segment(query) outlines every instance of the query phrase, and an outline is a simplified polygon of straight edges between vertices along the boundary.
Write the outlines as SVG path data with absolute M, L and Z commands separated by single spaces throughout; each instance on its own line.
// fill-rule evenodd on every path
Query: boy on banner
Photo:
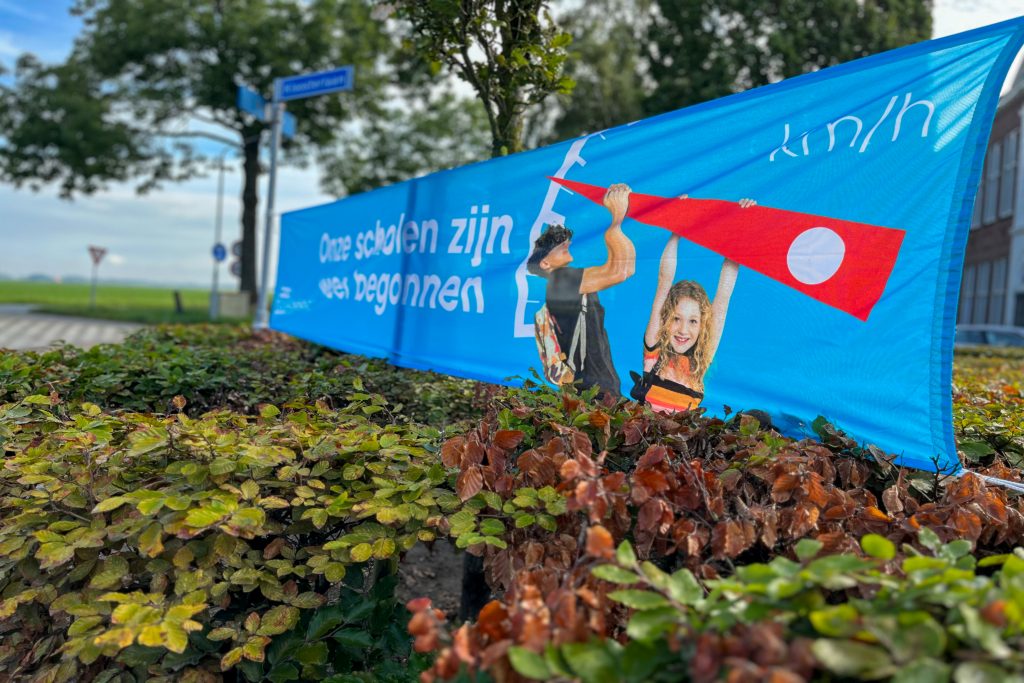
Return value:
M 552 382 L 559 385 L 579 381 L 585 389 L 597 385 L 603 392 L 617 398 L 620 394 L 620 380 L 612 362 L 607 332 L 604 323 L 604 309 L 596 293 L 625 281 L 634 274 L 636 255 L 634 245 L 620 228 L 629 207 L 630 188 L 622 183 L 610 186 L 602 201 L 612 214 L 612 221 L 605 233 L 608 257 L 604 265 L 581 268 L 568 267 L 573 260 L 569 250 L 573 232 L 562 225 L 549 225 L 536 241 L 527 266 L 530 273 L 547 279 L 546 302 L 536 316 L 536 337 L 545 375 Z

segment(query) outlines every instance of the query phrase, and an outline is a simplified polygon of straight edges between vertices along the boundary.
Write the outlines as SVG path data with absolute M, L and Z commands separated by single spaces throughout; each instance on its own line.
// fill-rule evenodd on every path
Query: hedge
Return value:
M 144 331 L 118 346 L 0 355 L 0 680 L 78 681 L 355 680 L 813 680 L 864 679 L 986 681 L 1024 676 L 1020 656 L 1024 609 L 1022 499 L 972 477 L 900 470 L 889 455 L 856 443 L 822 418 L 814 421 L 818 439 L 797 441 L 780 435 L 748 413 L 715 420 L 697 412 L 666 418 L 636 406 L 539 388 L 503 389 L 394 367 L 269 334 L 236 328 L 179 326 Z M 953 393 L 957 437 L 967 463 L 982 472 L 1018 481 L 1022 439 L 1020 371 L 1016 357 L 987 351 L 958 356 Z M 483 559 L 490 585 L 499 595 L 472 624 L 451 624 L 423 598 L 404 608 L 394 601 L 395 571 L 408 548 L 444 537 Z

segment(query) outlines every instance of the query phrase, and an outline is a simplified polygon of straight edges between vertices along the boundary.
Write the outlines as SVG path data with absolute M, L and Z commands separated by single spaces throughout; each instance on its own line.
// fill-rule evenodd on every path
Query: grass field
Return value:
M 155 324 L 159 323 L 206 322 L 209 318 L 209 292 L 201 289 L 180 289 L 183 310 L 180 314 L 175 312 L 174 289 L 110 285 L 100 284 L 97 288 L 95 309 L 89 306 L 90 284 L 74 284 L 10 281 L 0 281 L 0 304 L 35 304 L 40 312 Z

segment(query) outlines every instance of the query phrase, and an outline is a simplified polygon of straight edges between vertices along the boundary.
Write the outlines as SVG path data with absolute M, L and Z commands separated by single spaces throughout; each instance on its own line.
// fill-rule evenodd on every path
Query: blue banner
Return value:
M 778 429 L 793 436 L 811 435 L 810 423 L 821 414 L 859 440 L 900 455 L 901 464 L 922 469 L 959 468 L 951 425 L 952 348 L 962 260 L 987 138 L 1004 77 L 1024 37 L 1024 18 L 922 43 L 530 152 L 458 168 L 283 216 L 272 328 L 339 349 L 389 359 L 396 364 L 493 382 L 518 383 L 534 369 L 553 383 L 574 382 L 645 401 L 658 411 L 764 409 Z

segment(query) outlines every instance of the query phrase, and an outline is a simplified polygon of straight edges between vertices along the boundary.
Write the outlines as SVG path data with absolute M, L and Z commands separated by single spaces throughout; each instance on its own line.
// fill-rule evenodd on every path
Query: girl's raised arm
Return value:
M 673 233 L 669 238 L 661 256 L 657 287 L 652 306 L 650 318 L 645 334 L 645 342 L 648 347 L 653 347 L 657 345 L 660 336 L 661 326 L 661 310 L 667 298 L 668 293 L 674 281 L 677 261 L 677 253 L 679 237 Z
M 714 300 L 711 305 L 712 315 L 712 326 L 710 330 L 711 338 L 707 362 L 709 366 L 713 359 L 719 345 L 724 328 L 726 316 L 731 296 L 735 285 L 739 267 L 737 263 L 729 259 L 724 259 Z
M 711 306 L 712 314 L 711 340 L 707 364 L 710 365 L 718 348 L 724 328 L 727 313 L 731 296 L 735 285 L 739 267 L 737 263 L 729 259 L 724 259 L 715 296 Z M 747 208 L 756 204 L 756 201 L 744 198 L 739 203 L 742 208 Z

